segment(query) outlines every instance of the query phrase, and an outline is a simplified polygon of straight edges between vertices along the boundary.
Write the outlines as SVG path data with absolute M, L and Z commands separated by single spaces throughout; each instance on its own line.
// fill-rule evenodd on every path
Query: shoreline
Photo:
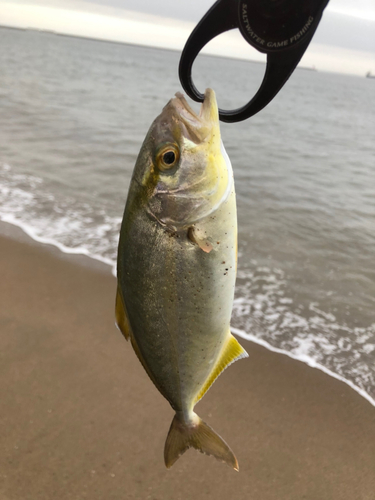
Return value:
M 223 437 L 234 450 L 240 465 L 239 474 L 214 459 L 190 450 L 168 471 L 163 464 L 163 446 L 174 413 L 151 383 L 131 348 L 114 326 L 114 300 L 116 284 L 112 273 L 79 264 L 76 254 L 61 258 L 58 251 L 43 245 L 0 236 L 2 250 L 0 291 L 2 336 L 0 336 L 2 413 L 0 420 L 3 452 L 0 456 L 0 496 L 11 500 L 63 498 L 69 496 L 94 500 L 136 498 L 191 500 L 195 499 L 260 498 L 264 500 L 331 500 L 371 500 L 375 486 L 375 411 L 370 404 L 345 384 L 286 356 L 281 356 L 251 342 L 245 344 L 251 358 L 237 362 L 221 375 L 196 408 L 196 412 Z
M 85 267 L 96 269 L 100 269 L 104 272 L 111 272 L 114 276 L 115 266 L 112 262 L 98 256 L 94 256 L 85 251 L 83 248 L 75 249 L 69 248 L 53 239 L 37 237 L 32 228 L 29 228 L 26 224 L 15 221 L 5 220 L 0 217 L 0 237 L 6 237 L 23 243 L 27 243 L 32 245 L 44 247 L 49 251 L 61 258 L 76 262 Z
M 44 246 L 55 255 L 72 262 L 94 269 L 100 270 L 105 273 L 110 272 L 115 278 L 116 274 L 116 264 L 84 252 L 83 249 L 74 250 L 60 244 L 55 240 L 39 238 L 33 235 L 31 230 L 28 232 L 24 224 L 5 221 L 0 218 L 0 237 L 4 236 L 24 243 L 28 243 L 39 246 L 40 245 Z M 310 367 L 321 371 L 327 375 L 348 385 L 354 391 L 375 407 L 375 400 L 366 392 L 348 380 L 318 363 L 312 358 L 307 356 L 303 359 L 288 351 L 273 346 L 264 340 L 235 327 L 231 327 L 231 331 L 238 337 L 246 341 L 262 346 L 268 350 L 286 356 L 303 363 Z
M 230 327 L 232 332 L 243 339 L 257 344 L 264 347 L 269 351 L 290 357 L 290 358 L 303 363 L 312 368 L 321 371 L 327 375 L 346 384 L 354 391 L 366 400 L 373 406 L 375 407 L 375 400 L 366 392 L 354 384 L 350 381 L 330 370 L 324 366 L 318 363 L 312 358 L 308 356 L 302 357 L 295 355 L 291 352 L 275 347 L 263 340 L 254 336 L 234 327 Z

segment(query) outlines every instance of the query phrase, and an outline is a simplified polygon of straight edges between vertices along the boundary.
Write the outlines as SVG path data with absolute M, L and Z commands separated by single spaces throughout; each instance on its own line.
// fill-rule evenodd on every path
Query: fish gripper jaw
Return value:
M 238 28 L 246 41 L 259 51 L 267 55 L 267 63 L 264 77 L 259 89 L 252 99 L 244 106 L 230 111 L 219 109 L 220 120 L 227 122 L 236 122 L 244 120 L 259 112 L 276 96 L 293 72 L 307 48 L 320 21 L 328 0 L 218 0 L 205 15 L 194 29 L 186 43 L 181 56 L 179 67 L 179 78 L 186 93 L 194 100 L 203 103 L 204 95 L 198 91 L 192 79 L 192 66 L 201 49 L 211 40 L 226 31 Z

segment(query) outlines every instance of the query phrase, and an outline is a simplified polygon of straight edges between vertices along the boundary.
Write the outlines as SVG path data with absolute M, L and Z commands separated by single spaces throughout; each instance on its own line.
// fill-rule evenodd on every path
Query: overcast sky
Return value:
M 0 25 L 48 29 L 69 34 L 177 49 L 181 50 L 189 34 L 195 25 L 214 2 L 213 0 L 49 0 L 0 0 Z M 315 67 L 319 70 L 343 72 L 363 75 L 369 71 L 375 74 L 375 0 L 330 0 L 314 38 L 301 62 L 302 66 Z M 219 55 L 264 60 L 264 56 L 248 46 L 236 29 L 217 38 L 207 46 L 207 51 Z

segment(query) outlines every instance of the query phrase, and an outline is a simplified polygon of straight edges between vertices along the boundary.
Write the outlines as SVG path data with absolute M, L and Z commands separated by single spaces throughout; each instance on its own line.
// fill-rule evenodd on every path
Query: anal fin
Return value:
M 201 399 L 211 386 L 220 374 L 231 364 L 240 359 L 248 357 L 247 353 L 232 334 L 228 331 L 228 337 L 223 347 L 219 357 L 212 370 L 199 393 L 197 395 L 194 401 L 194 405 Z

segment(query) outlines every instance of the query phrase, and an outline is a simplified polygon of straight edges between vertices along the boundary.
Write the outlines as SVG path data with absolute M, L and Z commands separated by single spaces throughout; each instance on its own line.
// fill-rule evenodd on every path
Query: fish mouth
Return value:
M 218 108 L 215 93 L 212 89 L 209 88 L 205 90 L 204 99 L 198 114 L 193 110 L 182 93 L 177 92 L 174 97 L 170 102 L 177 113 L 179 118 L 184 126 L 186 137 L 196 143 L 201 142 L 206 139 L 213 127 L 219 124 Z

